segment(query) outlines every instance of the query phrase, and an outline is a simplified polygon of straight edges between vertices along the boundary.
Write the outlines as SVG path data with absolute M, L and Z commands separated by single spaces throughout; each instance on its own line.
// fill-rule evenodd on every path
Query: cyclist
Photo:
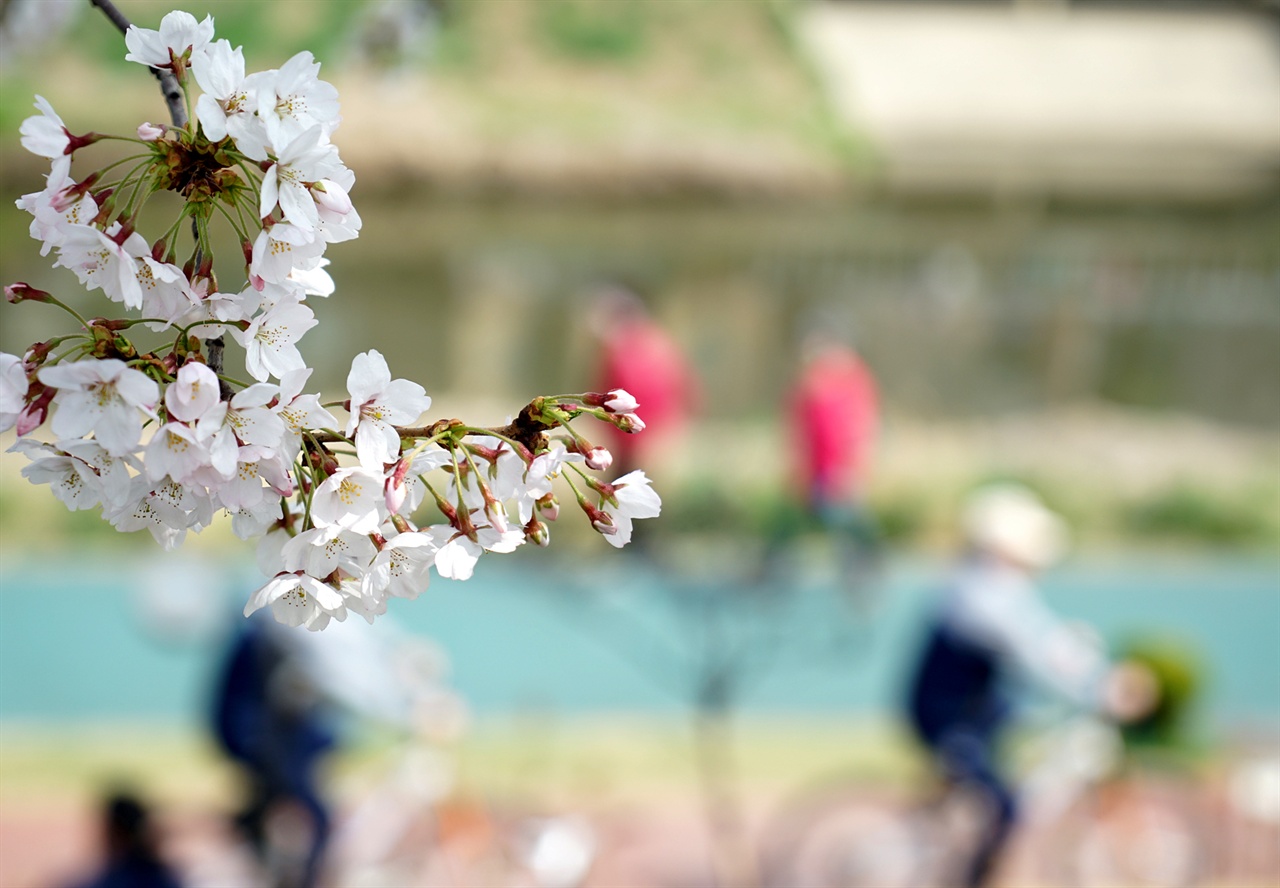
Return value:
M 997 747 L 1014 714 L 1008 680 L 1016 672 L 1026 673 L 1081 706 L 1099 710 L 1123 721 L 1140 716 L 1151 706 L 1155 686 L 1149 673 L 1134 664 L 1112 665 L 1088 635 L 1059 618 L 1040 598 L 1033 579 L 1065 553 L 1067 538 L 1064 522 L 1027 489 L 1009 485 L 979 490 L 966 504 L 962 521 L 967 550 L 944 591 L 916 668 L 907 703 L 910 723 L 951 786 L 968 790 L 982 801 L 979 837 L 960 874 L 963 886 L 986 885 L 1015 821 L 1017 807 L 1013 790 L 997 764 Z

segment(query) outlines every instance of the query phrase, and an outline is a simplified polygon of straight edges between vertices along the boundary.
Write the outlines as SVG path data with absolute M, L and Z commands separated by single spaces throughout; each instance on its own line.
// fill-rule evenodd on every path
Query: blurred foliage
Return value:
M 1275 506 L 1275 496 L 1266 497 L 1254 491 L 1243 493 L 1214 491 L 1185 481 L 1133 503 L 1125 512 L 1126 528 L 1139 537 L 1189 539 L 1215 544 L 1246 544 L 1264 542 L 1274 538 L 1275 532 L 1272 515 L 1268 514 Z
M 1126 743 L 1178 747 L 1189 741 L 1191 711 L 1204 685 L 1205 666 L 1194 645 L 1180 639 L 1161 636 L 1134 638 L 1118 646 L 1117 655 L 1120 659 L 1133 661 L 1147 668 L 1154 676 L 1158 687 L 1159 697 L 1154 709 L 1146 716 L 1122 727 Z
M 538 6 L 537 25 L 540 36 L 553 51 L 568 58 L 584 60 L 617 60 L 634 58 L 643 52 L 647 44 L 649 19 L 647 13 L 649 6 L 639 0 L 543 0 Z

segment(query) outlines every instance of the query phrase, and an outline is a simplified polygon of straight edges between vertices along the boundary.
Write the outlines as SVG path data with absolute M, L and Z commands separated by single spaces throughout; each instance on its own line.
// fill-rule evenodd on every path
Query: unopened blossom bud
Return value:
M 315 182 L 311 187 L 312 196 L 318 206 L 336 214 L 345 215 L 351 212 L 353 205 L 346 191 L 336 183 L 328 179 Z
M 55 388 L 43 388 L 39 395 L 26 406 L 19 415 L 15 425 L 15 430 L 18 436 L 24 436 L 32 432 L 44 422 L 47 416 L 49 406 L 56 392 Z
M 548 493 L 537 501 L 536 505 L 540 513 L 549 521 L 553 521 L 557 519 L 559 514 L 559 501 L 553 493 Z
M 606 470 L 612 463 L 612 455 L 607 449 L 593 444 L 578 434 L 573 433 L 573 437 L 566 440 L 566 450 L 583 455 L 588 467 L 597 470 Z
M 48 292 L 35 288 L 24 282 L 17 282 L 4 287 L 5 298 L 9 302 L 14 304 L 25 301 L 32 301 L 45 303 L 49 302 L 51 296 Z
M 138 127 L 137 132 L 138 138 L 144 141 L 151 142 L 156 141 L 163 137 L 165 133 L 165 127 L 148 122 L 145 122 Z
M 640 432 L 644 430 L 646 426 L 639 416 L 634 413 L 620 413 L 610 417 L 616 427 L 620 430 L 626 433 L 632 434 Z
M 393 515 L 397 514 L 405 502 L 408 491 L 408 486 L 405 481 L 413 459 L 401 458 L 397 462 L 393 471 L 387 478 L 384 488 L 385 503 L 389 511 Z
M 488 519 L 491 526 L 501 532 L 506 532 L 509 528 L 509 521 L 508 516 L 504 507 L 494 499 L 487 498 L 484 507 L 484 513 Z
M 617 532 L 612 519 L 608 514 L 595 506 L 584 498 L 579 498 L 579 504 L 591 522 L 594 529 L 603 534 L 609 535 Z
M 24 356 L 24 365 L 30 370 L 35 368 L 44 363 L 48 356 L 53 351 L 53 345 L 51 341 L 44 341 L 33 344 L 28 350 Z
M 550 538 L 549 527 L 534 516 L 524 527 L 524 532 L 526 539 L 542 547 L 549 545 Z
M 602 406 L 610 413 L 633 413 L 639 405 L 635 398 L 625 390 L 620 388 L 611 390 L 607 393 L 606 398 Z
M 312 464 L 323 471 L 326 476 L 331 476 L 337 472 L 340 467 L 336 458 L 328 450 L 321 452 L 311 451 L 310 458 Z

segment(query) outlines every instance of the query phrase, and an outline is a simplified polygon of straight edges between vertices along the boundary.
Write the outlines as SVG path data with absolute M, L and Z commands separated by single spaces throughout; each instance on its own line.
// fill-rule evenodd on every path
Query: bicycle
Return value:
M 1022 783 L 1023 827 L 1020 844 L 1039 847 L 1035 868 L 1021 877 L 1056 885 L 1141 888 L 1188 888 L 1202 883 L 1210 868 L 1210 857 L 1192 790 L 1185 780 L 1122 769 L 1123 745 L 1116 727 L 1093 716 L 1076 716 L 1046 736 L 1039 762 Z M 921 799 L 867 792 L 865 788 L 840 787 L 787 808 L 767 833 L 761 859 L 762 882 L 770 888 L 926 888 L 952 885 L 985 820 L 982 797 L 944 783 Z

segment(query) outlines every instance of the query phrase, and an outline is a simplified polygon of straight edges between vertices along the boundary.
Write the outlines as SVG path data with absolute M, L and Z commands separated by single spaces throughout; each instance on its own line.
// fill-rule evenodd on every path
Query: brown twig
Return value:
M 508 425 L 467 433 L 472 434 L 482 434 L 486 432 L 514 440 L 535 453 L 545 444 L 544 433 L 560 426 L 558 421 L 547 422 L 535 414 L 535 404 L 531 403 L 523 408 L 515 419 Z M 440 420 L 428 426 L 410 427 L 395 427 L 401 439 L 414 439 L 431 438 L 452 426 L 461 425 L 459 420 Z M 320 444 L 347 442 L 348 438 L 332 433 L 318 432 L 312 436 Z

